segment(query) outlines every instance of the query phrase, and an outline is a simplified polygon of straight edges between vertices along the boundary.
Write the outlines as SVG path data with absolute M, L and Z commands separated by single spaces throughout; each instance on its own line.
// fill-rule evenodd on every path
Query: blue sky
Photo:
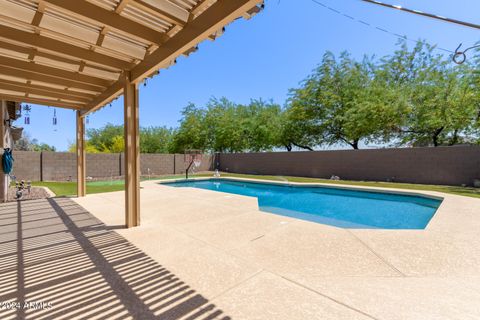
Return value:
M 310 0 L 266 0 L 266 9 L 249 21 L 239 20 L 228 26 L 224 35 L 213 42 L 209 41 L 202 43 L 199 51 L 186 58 L 179 58 L 177 64 L 149 81 L 146 87 L 140 86 L 140 126 L 177 126 L 181 109 L 191 102 L 203 106 L 212 97 L 225 97 L 239 103 L 246 103 L 252 98 L 270 99 L 283 105 L 288 95 L 289 89 L 297 86 L 321 60 L 323 53 L 328 50 L 337 53 L 346 50 L 360 58 L 365 54 L 382 56 L 394 51 L 397 40 L 394 36 L 364 25 L 328 10 Z M 316 0 L 344 13 L 393 32 L 407 36 L 412 39 L 426 39 L 431 43 L 453 51 L 460 42 L 470 46 L 480 40 L 480 31 L 376 6 L 356 0 Z M 58 126 L 52 126 L 53 108 L 33 105 L 31 116 L 31 125 L 25 125 L 25 131 L 38 140 L 55 146 L 59 151 L 66 150 L 75 137 L 75 115 L 73 111 L 57 109 Z M 387 2 L 479 24 L 480 0 L 383 0 Z M 108 123 L 121 124 L 123 120 L 123 100 L 119 100 L 90 116 L 87 128 L 99 128 Z

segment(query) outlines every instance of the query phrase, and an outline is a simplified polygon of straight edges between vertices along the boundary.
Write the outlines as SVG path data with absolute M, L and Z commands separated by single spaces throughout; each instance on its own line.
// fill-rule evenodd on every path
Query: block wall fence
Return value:
M 475 179 L 480 179 L 480 146 L 455 146 L 449 147 L 378 149 L 304 152 L 241 153 L 219 154 L 217 161 L 220 165 L 220 170 L 226 172 L 250 174 L 329 178 L 333 175 L 339 176 L 343 180 L 390 181 L 409 183 L 451 185 L 465 185 L 472 186 Z
M 14 161 L 13 175 L 19 180 L 42 181 L 63 181 L 76 179 L 76 158 L 75 153 L 61 152 L 47 152 L 13 151 Z M 141 154 L 140 159 L 141 175 L 150 175 L 155 176 L 185 173 L 184 154 Z M 120 177 L 124 175 L 124 157 L 122 153 L 97 153 L 93 154 L 87 154 L 86 161 L 87 173 L 87 177 L 100 178 Z M 204 154 L 200 168 L 196 171 L 209 171 L 213 169 L 213 156 Z
M 480 146 L 460 146 L 456 147 L 379 149 L 302 152 L 229 153 L 221 153 L 214 156 L 205 155 L 198 171 L 208 171 L 216 169 L 226 172 L 250 174 L 328 178 L 335 175 L 345 180 L 386 181 L 410 183 L 472 186 L 475 179 L 480 179 Z M 62 181 L 76 178 L 76 160 L 75 153 L 14 151 L 14 165 L 13 174 L 19 179 L 35 181 Z M 155 176 L 173 174 L 185 173 L 184 154 L 140 154 L 141 174 Z M 124 175 L 124 165 L 123 154 L 87 154 L 87 176 L 98 178 L 120 177 Z

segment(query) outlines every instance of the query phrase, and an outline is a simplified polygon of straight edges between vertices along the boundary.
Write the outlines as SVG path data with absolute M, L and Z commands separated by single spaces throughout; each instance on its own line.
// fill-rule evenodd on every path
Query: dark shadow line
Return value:
M 16 302 L 20 303 L 24 303 L 26 298 L 25 289 L 25 276 L 24 263 L 23 242 L 22 219 L 22 211 L 21 202 L 17 202 L 17 254 L 17 283 Z M 17 319 L 25 319 L 25 309 L 21 307 L 17 309 Z
M 75 237 L 84 251 L 95 265 L 95 267 L 100 273 L 134 318 L 139 319 L 154 319 L 156 318 L 154 314 L 136 294 L 131 288 L 99 251 L 88 239 L 68 216 L 64 210 L 56 203 L 55 199 L 49 198 L 48 201 L 57 213 L 73 236 Z

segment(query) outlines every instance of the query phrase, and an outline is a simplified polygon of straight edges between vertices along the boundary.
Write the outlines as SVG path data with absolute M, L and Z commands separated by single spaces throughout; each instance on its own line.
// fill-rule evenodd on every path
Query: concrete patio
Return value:
M 428 193 L 446 198 L 426 230 L 347 230 L 285 217 L 259 211 L 255 198 L 246 197 L 197 189 L 173 188 L 150 181 L 141 184 L 142 225 L 138 227 L 124 230 L 124 192 L 98 194 L 76 199 L 61 198 L 5 204 L 0 207 L 1 213 L 1 301 L 43 300 L 52 303 L 52 308 L 43 310 L 0 310 L 0 319 L 31 318 L 81 318 L 199 319 L 478 319 L 480 315 L 480 217 L 480 199 L 433 193 Z

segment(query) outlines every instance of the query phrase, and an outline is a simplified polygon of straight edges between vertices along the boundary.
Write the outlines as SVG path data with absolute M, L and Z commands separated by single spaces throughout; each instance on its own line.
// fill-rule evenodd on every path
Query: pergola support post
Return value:
M 7 105 L 6 107 L 6 101 L 0 99 L 0 157 L 3 153 L 3 150 L 6 146 L 5 140 L 6 132 L 5 123 L 6 117 L 5 118 L 6 112 Z M 0 202 L 6 202 L 8 199 L 8 181 L 7 174 L 6 176 L 1 168 L 0 170 Z
M 131 81 L 131 72 L 124 72 L 124 116 L 125 164 L 125 216 L 127 228 L 138 226 L 140 225 L 140 152 L 139 129 L 139 111 L 138 88 L 136 84 Z
M 76 132 L 77 130 L 76 138 L 76 147 L 77 169 L 77 197 L 84 197 L 86 194 L 86 161 L 85 138 L 85 120 L 80 111 L 77 111 L 76 116 Z

